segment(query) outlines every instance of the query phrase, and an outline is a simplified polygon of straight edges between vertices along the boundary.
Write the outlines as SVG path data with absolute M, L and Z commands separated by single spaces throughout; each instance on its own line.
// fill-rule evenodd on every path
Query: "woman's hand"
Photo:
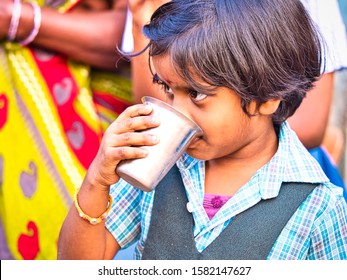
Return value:
M 143 130 L 155 127 L 159 125 L 159 120 L 155 117 L 150 115 L 152 108 L 148 105 L 138 104 L 127 108 L 108 128 L 105 133 L 98 152 L 89 169 L 88 170 L 86 178 L 93 186 L 101 186 L 107 188 L 119 180 L 119 176 L 116 174 L 115 169 L 120 161 L 126 159 L 132 159 L 147 157 L 147 150 L 141 146 L 155 145 L 159 140 L 157 136 L 144 132 L 140 132 Z

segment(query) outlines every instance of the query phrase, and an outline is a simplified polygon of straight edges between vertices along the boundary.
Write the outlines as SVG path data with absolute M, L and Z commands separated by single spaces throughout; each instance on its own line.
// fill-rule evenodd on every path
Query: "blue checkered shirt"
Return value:
M 282 123 L 279 135 L 279 146 L 277 152 L 269 162 L 257 171 L 254 175 L 217 213 L 210 221 L 203 207 L 205 167 L 205 162 L 191 157 L 185 154 L 178 160 L 177 165 L 180 170 L 194 220 L 194 237 L 197 250 L 201 252 L 214 241 L 229 224 L 234 216 L 251 207 L 263 199 L 269 199 L 278 196 L 282 182 L 297 182 L 320 183 L 291 217 L 274 244 L 267 258 L 272 260 L 303 259 L 347 259 L 347 206 L 342 194 L 342 188 L 334 186 L 330 183 L 317 162 L 308 152 L 298 139 L 287 123 Z M 151 192 L 143 192 L 121 180 L 110 188 L 114 201 L 112 209 L 106 220 L 106 226 L 115 238 L 121 247 L 125 248 L 139 240 L 135 250 L 135 259 L 140 259 L 148 233 L 155 190 Z

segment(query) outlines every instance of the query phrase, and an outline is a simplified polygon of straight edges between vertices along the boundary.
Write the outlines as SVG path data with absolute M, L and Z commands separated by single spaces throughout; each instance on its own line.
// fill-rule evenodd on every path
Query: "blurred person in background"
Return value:
M 287 120 L 300 139 L 305 146 L 318 161 L 332 183 L 343 188 L 346 201 L 347 199 L 346 186 L 338 167 L 338 157 L 333 157 L 332 152 L 328 147 L 333 145 L 332 141 L 340 145 L 340 149 L 339 153 L 342 154 L 344 147 L 343 133 L 336 128 L 329 125 L 329 119 L 332 113 L 332 108 L 333 96 L 335 88 L 335 77 L 338 72 L 347 67 L 347 42 L 345 28 L 337 0 L 328 1 L 322 0 L 301 0 L 307 10 L 315 23 L 324 40 L 323 45 L 325 61 L 321 77 L 315 84 L 314 88 L 310 90 L 300 106 L 293 116 Z
M 72 202 L 72 196 L 76 186 L 80 185 L 85 173 L 97 151 L 105 128 L 132 102 L 129 63 L 122 59 L 117 50 L 122 44 L 127 12 L 128 0 L 39 0 L 30 2 L 18 0 L 0 0 L 0 166 L 0 259 L 56 259 L 58 234 L 63 220 Z

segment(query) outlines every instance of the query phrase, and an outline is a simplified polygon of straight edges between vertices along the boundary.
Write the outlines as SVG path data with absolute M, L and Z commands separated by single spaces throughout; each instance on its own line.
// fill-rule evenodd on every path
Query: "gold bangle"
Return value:
M 80 189 L 81 188 L 76 188 L 74 196 L 74 203 L 80 217 L 85 220 L 89 222 L 90 224 L 94 225 L 98 224 L 104 220 L 105 220 L 106 217 L 111 208 L 112 204 L 112 197 L 113 196 L 109 195 L 108 205 L 106 211 L 98 217 L 96 218 L 91 217 L 83 212 L 78 202 L 78 193 Z

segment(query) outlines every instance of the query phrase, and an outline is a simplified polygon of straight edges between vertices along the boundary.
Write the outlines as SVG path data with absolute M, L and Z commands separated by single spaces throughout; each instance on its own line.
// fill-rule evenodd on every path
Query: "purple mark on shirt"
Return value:
M 203 204 L 203 206 L 210 220 L 214 217 L 214 216 L 222 207 L 231 197 L 232 196 L 223 196 L 211 194 L 205 194 Z

